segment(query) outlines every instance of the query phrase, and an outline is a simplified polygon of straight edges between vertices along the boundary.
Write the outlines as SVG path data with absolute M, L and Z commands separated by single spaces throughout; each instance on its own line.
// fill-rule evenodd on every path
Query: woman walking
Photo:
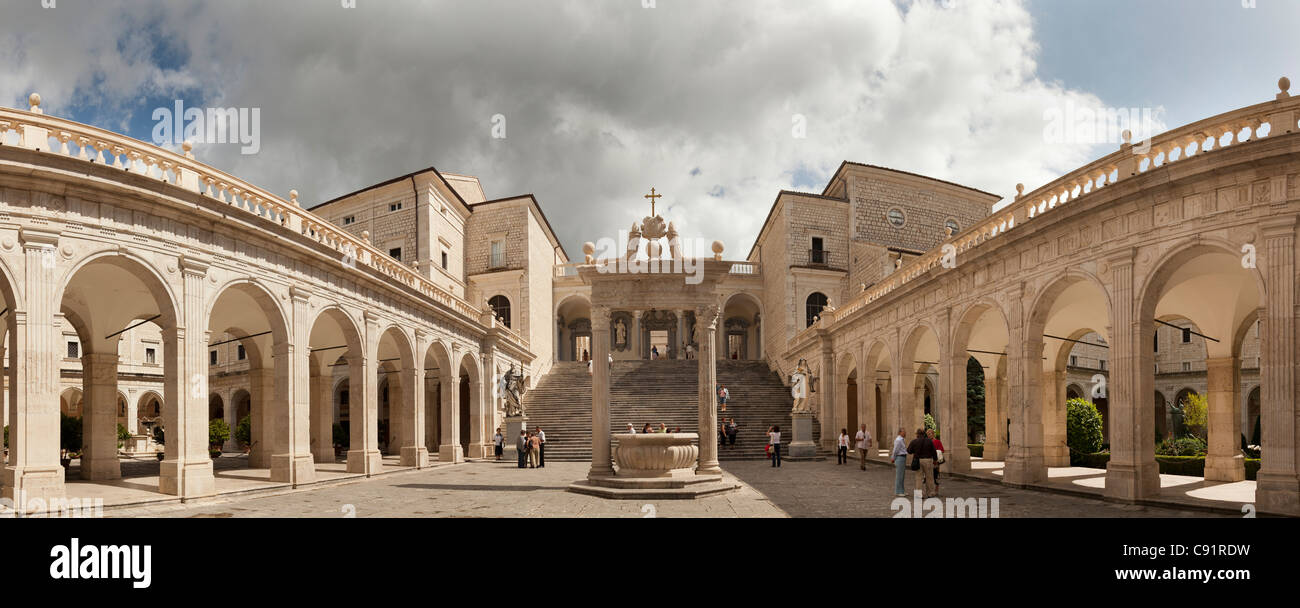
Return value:
M 781 455 L 780 451 L 781 445 L 781 434 L 779 426 L 773 426 L 768 434 L 772 452 L 772 467 L 781 467 Z
M 529 468 L 538 468 L 540 455 L 540 438 L 534 433 L 530 435 L 529 444 Z
M 895 493 L 896 497 L 905 497 L 905 476 L 908 454 L 904 438 L 906 434 L 905 429 L 900 428 L 897 435 L 894 440 L 893 447 L 891 451 L 891 462 L 896 466 L 895 477 Z
M 849 437 L 847 432 L 847 428 L 843 428 L 838 439 L 837 456 L 837 465 L 844 465 L 847 461 L 847 453 L 849 445 Z
M 944 446 L 936 436 L 934 429 L 927 429 L 926 435 L 933 443 L 936 453 L 936 457 L 934 461 L 934 471 L 933 476 L 936 496 L 938 494 L 939 480 L 939 474 L 940 466 L 946 461 Z

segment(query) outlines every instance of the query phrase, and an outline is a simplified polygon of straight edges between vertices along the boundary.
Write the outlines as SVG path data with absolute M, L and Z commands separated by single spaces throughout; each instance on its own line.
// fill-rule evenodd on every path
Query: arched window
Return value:
M 511 328 L 510 302 L 504 295 L 499 295 L 491 298 L 488 302 L 493 311 L 495 317 L 502 319 L 503 324 L 508 328 Z
M 821 314 L 828 302 L 827 296 L 819 292 L 815 292 L 808 296 L 806 303 L 806 327 L 812 325 L 817 317 Z

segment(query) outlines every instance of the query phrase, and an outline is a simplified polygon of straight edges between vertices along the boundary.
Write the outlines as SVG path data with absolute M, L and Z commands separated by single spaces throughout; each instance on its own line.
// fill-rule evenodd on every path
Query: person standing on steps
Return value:
M 499 461 L 502 459 L 504 450 L 504 437 L 501 432 L 501 428 L 497 428 L 493 439 L 494 443 L 494 451 L 496 460 Z
M 544 431 L 540 426 L 535 429 L 539 440 L 538 445 L 538 468 L 544 468 L 545 464 L 545 452 L 546 436 Z
M 865 424 L 862 424 L 860 429 L 857 433 L 855 438 L 857 442 L 855 446 L 859 453 L 860 461 L 860 469 L 866 471 L 867 456 L 872 446 L 872 438 Z
M 651 357 L 652 360 L 656 360 L 659 359 L 659 353 L 658 349 L 656 344 L 656 346 L 652 346 Z
M 905 497 L 905 478 L 908 454 L 905 439 L 906 433 L 905 429 L 900 428 L 895 438 L 891 452 L 891 463 L 895 465 L 895 497 Z
M 849 436 L 847 432 L 847 428 L 842 428 L 841 434 L 839 436 L 837 442 L 837 466 L 845 464 L 847 461 L 847 453 L 850 441 Z
M 526 461 L 528 454 L 528 438 L 525 430 L 521 430 L 516 442 L 518 461 L 518 468 L 526 468 Z
M 780 453 L 781 441 L 781 432 L 779 426 L 773 426 L 769 434 L 769 441 L 772 448 L 772 467 L 781 467 L 781 457 Z
M 730 418 L 727 427 L 727 436 L 729 445 L 734 447 L 738 430 L 738 427 L 734 419 L 735 418 Z
M 725 386 L 720 384 L 717 392 L 718 398 L 718 402 L 720 406 L 720 411 L 726 411 L 726 407 L 729 396 L 729 392 Z

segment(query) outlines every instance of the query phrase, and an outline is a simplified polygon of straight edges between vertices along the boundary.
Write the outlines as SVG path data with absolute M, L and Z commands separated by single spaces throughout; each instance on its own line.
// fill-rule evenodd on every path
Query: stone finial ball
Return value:
M 363 231 L 361 236 L 364 241 L 369 242 L 370 238 L 370 233 L 368 230 L 364 231 Z
M 595 250 L 595 245 L 591 242 L 585 242 L 582 246 L 582 250 L 584 254 L 589 256 L 594 254 Z
M 1018 183 L 1016 186 L 1016 190 L 1018 194 L 1023 194 L 1025 187 L 1026 186 L 1022 183 Z
M 30 106 L 37 107 L 41 104 L 41 96 L 37 93 L 32 93 L 29 97 Z
M 712 242 L 712 250 L 715 255 L 719 255 L 723 253 L 724 249 L 724 243 L 719 240 Z
M 1285 76 L 1279 79 L 1278 84 L 1279 89 L 1283 92 L 1288 92 L 1291 85 L 1289 78 Z
M 1130 130 L 1126 129 L 1122 133 L 1122 138 L 1125 143 L 1130 143 L 1132 138 L 1132 134 Z

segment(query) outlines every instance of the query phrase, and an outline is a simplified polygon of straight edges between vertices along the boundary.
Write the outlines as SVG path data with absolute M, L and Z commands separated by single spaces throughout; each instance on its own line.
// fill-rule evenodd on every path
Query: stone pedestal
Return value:
M 517 442 L 521 432 L 526 430 L 527 426 L 527 418 L 523 416 L 518 417 L 509 417 L 505 418 L 506 428 L 504 435 L 504 441 L 503 460 L 512 462 L 516 462 L 518 458 Z
M 137 434 L 130 437 L 124 444 L 124 452 L 129 455 L 147 454 L 155 452 L 147 435 Z
M 813 440 L 813 414 L 805 412 L 797 412 L 792 414 L 792 421 L 793 427 L 790 432 L 791 440 L 788 447 L 788 460 L 817 458 L 817 447 Z

